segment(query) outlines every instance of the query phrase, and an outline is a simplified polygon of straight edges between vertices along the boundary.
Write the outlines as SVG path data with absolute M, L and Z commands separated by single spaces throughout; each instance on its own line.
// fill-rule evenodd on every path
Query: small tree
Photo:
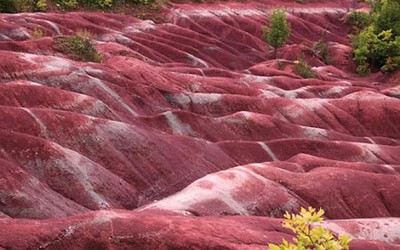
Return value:
M 317 213 L 314 208 L 309 207 L 307 210 L 302 207 L 299 215 L 286 213 L 284 216 L 286 218 L 283 223 L 283 226 L 290 229 L 297 234 L 294 243 L 290 243 L 284 239 L 282 245 L 269 244 L 269 250 L 308 250 L 312 249 L 325 250 L 336 250 L 349 249 L 350 238 L 344 235 L 337 236 L 320 226 L 311 227 L 311 223 L 318 223 L 323 221 L 322 215 L 324 214 L 324 210 L 320 209 Z
M 291 29 L 289 24 L 286 18 L 286 11 L 283 9 L 275 9 L 272 13 L 270 19 L 270 23 L 269 27 L 265 26 L 262 26 L 262 28 L 263 36 L 270 46 L 271 45 L 274 49 L 274 57 L 276 60 L 277 56 L 277 49 L 285 44 L 287 40 L 289 37 Z

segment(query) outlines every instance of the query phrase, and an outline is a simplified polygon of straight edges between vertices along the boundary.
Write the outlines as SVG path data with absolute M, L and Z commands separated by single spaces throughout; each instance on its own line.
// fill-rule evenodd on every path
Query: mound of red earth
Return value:
M 271 3 L 177 4 L 164 15 L 162 23 L 109 13 L 47 13 L 1 14 L 0 23 L 0 248 L 9 249 L 265 249 L 269 243 L 293 239 L 293 233 L 281 225 L 283 212 L 297 213 L 301 207 L 323 208 L 326 212 L 324 226 L 337 233 L 345 233 L 352 238 L 351 249 L 400 249 L 400 93 L 398 75 L 386 76 L 376 73 L 364 78 L 355 74 L 348 34 L 351 28 L 345 21 L 351 2 L 333 3 L 285 4 L 293 32 L 287 44 L 278 50 L 277 61 L 261 36 L 261 26 L 268 24 L 268 17 L 275 4 Z M 105 59 L 103 63 L 79 62 L 56 50 L 55 37 L 71 34 L 81 29 L 92 33 L 95 46 Z M 316 78 L 304 79 L 295 73 L 294 66 L 302 55 L 316 73 Z M 330 63 L 326 64 L 312 46 L 321 39 L 328 43 Z M 39 29 L 43 31 L 44 37 L 33 39 L 33 33 Z

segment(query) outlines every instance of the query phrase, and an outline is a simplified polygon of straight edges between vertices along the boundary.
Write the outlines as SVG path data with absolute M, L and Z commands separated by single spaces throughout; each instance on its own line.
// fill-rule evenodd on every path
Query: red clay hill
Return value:
M 398 75 L 386 76 L 378 72 L 362 78 L 356 75 L 348 34 L 351 28 L 346 21 L 351 1 L 296 3 L 284 2 L 252 3 L 176 4 L 163 11 L 163 21 L 142 20 L 123 14 L 74 12 L 68 13 L 28 13 L 0 15 L 0 225 L 0 249 L 266 249 L 268 243 L 293 238 L 292 233 L 280 225 L 284 211 L 297 213 L 301 207 L 320 207 L 326 211 L 324 226 L 335 232 L 344 232 L 352 238 L 351 249 L 400 249 L 400 93 Z M 72 34 L 80 30 L 90 31 L 95 46 L 104 59 L 102 63 L 76 61 L 55 49 L 57 36 Z M 275 60 L 261 34 L 261 26 L 268 24 L 268 15 L 277 5 L 285 5 L 292 30 L 288 43 L 277 51 L 279 59 Z M 303 79 L 292 69 L 302 55 L 316 73 L 315 78 Z M 328 43 L 330 63 L 326 64 L 314 53 L 313 45 L 321 39 Z M 43 37 L 32 38 L 39 29 Z

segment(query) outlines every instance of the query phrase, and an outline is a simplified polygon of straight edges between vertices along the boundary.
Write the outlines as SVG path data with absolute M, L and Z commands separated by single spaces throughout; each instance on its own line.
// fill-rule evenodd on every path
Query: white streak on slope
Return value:
M 263 142 L 258 142 L 258 143 L 262 148 L 263 149 L 264 149 L 273 160 L 273 161 L 277 161 L 279 160 L 269 147 Z
M 182 123 L 179 119 L 176 114 L 175 114 L 170 111 L 168 111 L 163 114 L 167 121 L 170 127 L 173 132 L 173 134 L 190 135 L 195 135 L 195 133 L 190 126 L 190 125 Z

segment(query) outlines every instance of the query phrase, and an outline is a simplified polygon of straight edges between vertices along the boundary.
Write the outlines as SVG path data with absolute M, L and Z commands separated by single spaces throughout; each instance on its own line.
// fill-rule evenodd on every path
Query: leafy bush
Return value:
M 357 62 L 358 66 L 357 70 L 360 75 L 365 75 L 369 73 L 369 70 L 365 70 L 372 66 L 378 68 L 384 71 L 389 72 L 394 70 L 400 67 L 399 59 L 395 59 L 400 57 L 400 36 L 394 37 L 391 30 L 383 31 L 378 34 L 374 34 L 374 28 L 375 27 L 371 26 L 359 33 L 354 42 L 353 40 L 355 50 L 353 50 L 354 56 L 354 60 Z
M 97 51 L 93 45 L 91 41 L 91 36 L 89 32 L 85 31 L 78 31 L 75 35 L 69 36 L 60 36 L 55 38 L 55 42 L 56 50 L 62 53 L 71 55 L 73 59 L 83 61 L 102 62 L 102 57 Z
M 370 14 L 362 11 L 351 11 L 348 16 L 348 20 L 349 24 L 353 26 L 356 30 L 357 31 L 361 30 L 368 26 L 371 22 L 371 19 Z
M 57 6 L 62 8 L 64 9 L 71 10 L 76 8 L 78 4 L 78 0 L 53 0 L 53 1 Z
M 275 9 L 272 13 L 271 17 L 270 18 L 270 25 L 269 27 L 265 26 L 262 26 L 262 30 L 263 36 L 268 43 L 269 44 L 274 48 L 274 58 L 277 58 L 277 49 L 285 44 L 287 39 L 289 38 L 291 29 L 290 25 L 286 19 L 286 11 L 283 9 Z
M 372 16 L 373 18 L 373 22 L 375 29 L 374 31 L 377 35 L 383 31 L 391 30 L 394 36 L 400 36 L 400 2 L 397 0 L 377 0 L 374 5 Z
M 56 3 L 56 5 L 64 9 L 70 10 L 74 9 L 78 7 L 78 5 L 87 5 L 94 6 L 98 7 L 103 8 L 111 7 L 113 3 L 113 0 L 54 0 L 52 1 Z
M 113 2 L 113 0 L 80 0 L 79 2 L 83 4 L 88 5 L 97 6 L 103 8 L 107 7 L 111 7 Z
M 315 77 L 315 73 L 304 59 L 304 56 L 302 55 L 299 60 L 295 61 L 295 63 L 294 72 L 304 78 L 313 78 Z
M 295 243 L 289 243 L 285 239 L 281 245 L 269 244 L 270 250 L 302 250 L 315 249 L 334 250 L 349 249 L 349 243 L 351 239 L 344 235 L 335 236 L 333 233 L 320 226 L 311 227 L 312 222 L 313 223 L 323 222 L 323 218 L 324 210 L 320 209 L 317 213 L 314 208 L 309 207 L 307 210 L 302 207 L 299 215 L 287 213 L 284 215 L 285 219 L 283 223 L 283 227 L 290 229 L 297 234 L 297 237 L 293 239 Z
M 370 1 L 372 12 L 371 14 L 372 20 L 371 24 L 356 35 L 352 40 L 354 57 L 353 60 L 357 62 L 358 66 L 357 71 L 360 75 L 367 75 L 371 70 L 378 69 L 387 72 L 393 71 L 400 68 L 400 2 L 397 0 L 378 0 L 374 1 Z
M 388 72 L 393 71 L 399 68 L 400 68 L 400 56 L 395 56 L 393 57 L 388 57 L 386 61 L 386 64 L 382 67 L 383 71 Z
M 330 60 L 329 55 L 329 47 L 327 43 L 321 39 L 313 45 L 313 53 L 324 62 L 324 63 L 329 64 Z
M 38 0 L 36 3 L 36 8 L 41 11 L 42 11 L 46 10 L 47 6 L 46 0 Z

